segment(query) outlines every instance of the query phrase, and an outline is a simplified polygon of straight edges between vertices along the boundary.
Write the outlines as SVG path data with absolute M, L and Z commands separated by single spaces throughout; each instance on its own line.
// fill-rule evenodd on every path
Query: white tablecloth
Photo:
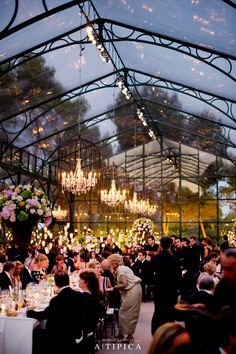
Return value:
M 22 317 L 12 317 L 0 316 L 0 354 L 32 354 L 32 342 L 33 328 L 37 325 L 38 321 L 34 319 L 30 318 Z

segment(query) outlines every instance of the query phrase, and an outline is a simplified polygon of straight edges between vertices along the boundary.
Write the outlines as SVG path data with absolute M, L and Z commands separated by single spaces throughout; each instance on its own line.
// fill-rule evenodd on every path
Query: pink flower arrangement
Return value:
M 40 221 L 44 222 L 47 227 L 51 221 L 51 211 L 49 206 L 50 202 L 44 192 L 36 187 L 29 185 L 12 185 L 3 190 L 0 194 L 0 220 L 4 222 L 9 222 L 11 223 L 29 221 L 32 225 Z

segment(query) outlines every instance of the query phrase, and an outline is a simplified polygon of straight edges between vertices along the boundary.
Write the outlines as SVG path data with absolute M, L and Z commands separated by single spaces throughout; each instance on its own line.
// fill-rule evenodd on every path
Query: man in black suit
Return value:
M 231 308 L 231 309 L 234 314 L 236 319 L 236 248 L 228 248 L 222 253 L 221 258 L 222 279 L 220 281 L 216 286 L 214 296 L 219 312 L 222 308 L 227 307 Z
M 147 251 L 148 251 L 152 252 L 157 253 L 159 245 L 158 247 L 158 244 L 155 243 L 155 240 L 153 235 L 152 235 L 150 236 L 149 236 L 148 240 L 148 244 L 144 246 L 144 250 Z
M 179 262 L 177 258 L 170 252 L 171 242 L 171 238 L 163 236 L 160 241 L 161 252 L 152 258 L 152 270 L 154 274 L 154 306 L 155 304 L 154 312 L 152 320 L 152 332 L 153 334 L 158 327 L 164 323 L 168 322 L 172 322 L 175 320 L 174 305 L 177 303 L 178 291 L 180 287 L 181 277 L 181 272 Z
M 44 344 L 42 350 L 42 352 L 46 354 L 53 353 L 61 354 L 68 353 L 72 354 L 87 351 L 83 349 L 83 323 L 85 312 L 83 297 L 82 293 L 74 291 L 69 285 L 69 275 L 65 272 L 60 271 L 55 274 L 55 283 L 59 290 L 58 295 L 51 299 L 48 307 L 43 311 L 35 311 L 32 309 L 28 309 L 27 313 L 27 317 L 36 318 L 34 319 L 42 320 L 46 319 L 46 330 Z
M 140 269 L 136 261 L 136 257 L 135 254 L 130 254 L 129 257 L 130 263 L 130 267 L 132 270 L 134 274 L 135 275 L 139 277 L 140 277 L 139 272 Z
M 35 263 L 35 258 L 33 257 L 28 257 L 25 261 L 24 266 L 21 271 L 20 273 L 20 277 L 22 285 L 22 290 L 25 290 L 27 286 L 30 282 L 34 282 L 34 280 L 31 275 L 31 271 L 34 269 Z
M 198 304 L 200 303 L 205 305 L 205 309 L 209 311 L 214 313 L 215 312 L 214 299 L 213 294 L 215 286 L 215 284 L 213 278 L 209 275 L 205 275 L 199 280 L 198 285 L 199 291 L 190 295 L 188 299 L 186 300 L 191 304 Z
M 12 280 L 14 276 L 15 265 L 13 262 L 9 261 L 8 261 L 4 263 L 2 273 L 0 273 L 0 289 L 3 290 L 9 290 L 9 287 L 14 287 L 13 280 Z

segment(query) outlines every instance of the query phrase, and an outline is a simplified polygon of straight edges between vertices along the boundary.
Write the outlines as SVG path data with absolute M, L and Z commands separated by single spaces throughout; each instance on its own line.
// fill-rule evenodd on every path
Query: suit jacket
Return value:
M 195 304 L 200 303 L 205 305 L 207 310 L 214 313 L 215 312 L 214 297 L 213 295 L 206 292 L 202 290 L 201 290 L 193 294 L 189 297 L 188 302 L 191 304 Z
M 9 278 L 5 271 L 4 270 L 1 274 L 0 272 L 0 286 L 1 290 L 8 290 L 10 285 L 12 287 L 14 286 L 10 279 Z
M 177 292 L 180 287 L 181 283 L 181 271 L 179 262 L 177 258 L 168 251 L 163 250 L 158 255 L 154 256 L 151 262 L 152 268 L 154 275 L 154 281 L 155 293 L 154 298 L 157 299 L 161 303 L 176 303 L 177 297 Z
M 33 277 L 32 279 L 31 275 L 26 267 L 23 267 L 20 274 L 20 278 L 22 285 L 22 290 L 25 290 L 27 285 L 31 282 L 33 282 Z
M 130 267 L 132 270 L 134 274 L 135 275 L 139 277 L 140 277 L 140 269 L 138 265 L 137 265 L 135 261 Z
M 154 282 L 154 276 L 152 270 L 151 261 L 147 261 L 146 258 L 142 263 L 141 270 L 139 274 L 139 276 L 142 280 L 142 283 L 145 284 L 153 284 Z
M 38 312 L 33 310 L 28 311 L 27 316 L 33 318 L 40 320 L 46 319 L 46 344 L 44 350 L 47 353 L 69 353 L 71 354 L 78 353 L 79 345 L 76 344 L 76 339 L 79 340 L 82 336 L 82 326 L 85 316 L 85 311 L 82 293 L 75 291 L 69 287 L 66 287 L 59 292 L 58 295 L 51 299 L 48 307 L 43 311 Z

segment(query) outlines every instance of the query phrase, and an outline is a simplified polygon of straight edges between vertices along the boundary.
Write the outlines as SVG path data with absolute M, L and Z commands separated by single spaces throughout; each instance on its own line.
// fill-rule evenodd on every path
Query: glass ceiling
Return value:
M 103 160 L 114 158 L 116 163 L 124 167 L 125 154 L 143 144 L 151 145 L 157 155 L 154 160 L 146 158 L 148 176 L 158 176 L 161 146 L 166 151 L 173 148 L 177 150 L 180 141 L 183 145 L 183 152 L 192 149 L 201 151 L 203 164 L 208 162 L 204 154 L 217 155 L 236 164 L 236 15 L 235 6 L 222 0 L 127 0 L 64 1 L 60 0 L 3 0 L 0 4 L 0 125 L 0 138 L 4 143 L 4 155 L 12 145 L 48 161 L 57 161 L 60 145 L 78 134 L 80 121 L 82 136 L 90 140 L 100 148 Z M 88 37 L 86 28 L 89 24 L 93 26 L 93 30 L 108 56 L 110 63 L 102 61 L 99 50 Z M 118 77 L 122 77 L 131 94 L 130 100 L 126 100 L 117 83 Z M 140 168 L 138 160 L 126 170 L 132 175 Z M 143 125 L 136 114 L 141 107 L 148 126 Z M 151 143 L 150 129 L 155 133 L 156 141 Z M 191 167 L 187 158 L 183 165 L 186 170 Z M 167 170 L 174 179 L 174 174 Z

